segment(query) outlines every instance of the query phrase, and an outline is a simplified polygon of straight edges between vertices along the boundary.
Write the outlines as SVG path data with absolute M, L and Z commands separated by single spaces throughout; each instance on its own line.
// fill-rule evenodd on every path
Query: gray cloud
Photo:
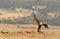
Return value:
M 59 19 L 60 19 L 60 15 L 57 15 L 57 18 L 49 19 L 49 17 L 47 18 L 47 12 L 60 11 L 60 0 L 0 0 L 0 8 L 3 8 L 4 9 L 5 8 L 5 9 L 11 9 L 11 10 L 15 10 L 16 8 L 20 8 L 21 6 L 22 8 L 28 8 L 28 9 L 31 9 L 33 5 L 36 5 L 37 6 L 37 5 L 43 5 L 43 6 L 47 6 L 47 8 L 39 10 L 40 14 L 37 17 L 40 18 L 40 20 L 48 21 L 49 24 L 54 24 L 54 25 L 57 24 L 57 25 L 60 25 L 60 20 Z M 30 18 L 29 17 L 26 17 L 26 19 L 29 18 L 28 20 L 32 21 L 30 20 L 31 17 Z M 2 10 L 3 11 L 3 10 Z M 50 16 L 51 16 L 51 15 Z M 27 20 L 26 21 L 27 21 Z
M 51 2 L 55 2 L 56 0 L 0 0 L 0 8 L 7 8 L 14 7 L 12 8 L 19 7 L 31 8 L 31 6 L 38 4 L 47 5 L 49 1 L 49 4 L 51 4 Z M 56 1 L 60 2 L 59 1 L 59 0 Z

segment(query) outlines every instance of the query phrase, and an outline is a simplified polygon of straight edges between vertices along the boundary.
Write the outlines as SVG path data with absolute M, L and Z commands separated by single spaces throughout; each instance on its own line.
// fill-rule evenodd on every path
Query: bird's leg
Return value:
M 39 25 L 38 28 L 37 32 L 39 33 L 43 33 L 41 30 L 41 25 Z
M 37 32 L 41 31 L 41 26 L 39 24 Z

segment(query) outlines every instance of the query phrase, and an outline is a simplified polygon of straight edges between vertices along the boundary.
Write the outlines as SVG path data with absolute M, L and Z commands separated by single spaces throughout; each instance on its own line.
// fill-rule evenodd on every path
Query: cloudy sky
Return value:
M 60 25 L 60 20 L 59 19 L 60 19 L 60 0 L 0 0 L 0 13 L 10 13 L 11 14 L 11 13 L 19 13 L 19 10 L 22 10 L 24 13 L 23 14 L 25 13 L 26 14 L 26 12 L 28 13 L 29 12 L 29 9 L 31 12 L 32 6 L 40 6 L 40 9 L 38 11 L 39 11 L 39 14 L 37 15 L 38 18 L 40 18 L 40 21 L 42 19 L 44 21 L 48 20 L 48 23 L 50 23 L 50 24 L 52 23 L 52 24 L 57 24 L 57 25 Z M 41 9 L 42 7 L 46 7 L 47 8 Z M 31 15 L 30 13 L 29 15 Z M 25 12 L 25 11 L 27 11 Z M 21 14 L 21 15 L 23 15 Z M 41 7 L 42 6 L 42 7 Z
M 57 3 L 58 2 L 59 4 L 60 0 L 0 0 L 0 8 L 9 8 L 14 7 L 12 8 L 19 7 L 23 7 L 28 8 L 29 6 L 29 8 L 33 5 L 40 4 L 43 5 L 41 4 L 46 5 L 48 5 L 46 3 L 50 2 L 48 3 L 55 2 Z

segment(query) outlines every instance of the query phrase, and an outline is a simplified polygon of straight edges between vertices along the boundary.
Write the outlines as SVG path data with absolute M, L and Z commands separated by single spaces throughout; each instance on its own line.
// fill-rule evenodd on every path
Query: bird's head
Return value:
M 43 25 L 45 23 L 41 22 L 40 21 L 40 25 Z

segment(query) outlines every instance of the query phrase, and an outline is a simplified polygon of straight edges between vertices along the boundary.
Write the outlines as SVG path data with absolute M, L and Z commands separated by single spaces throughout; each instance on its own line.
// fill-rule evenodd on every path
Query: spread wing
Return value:
M 43 24 L 44 27 L 49 28 L 47 24 Z
M 41 22 L 37 19 L 35 14 L 33 12 L 33 16 L 36 22 L 39 23 Z

